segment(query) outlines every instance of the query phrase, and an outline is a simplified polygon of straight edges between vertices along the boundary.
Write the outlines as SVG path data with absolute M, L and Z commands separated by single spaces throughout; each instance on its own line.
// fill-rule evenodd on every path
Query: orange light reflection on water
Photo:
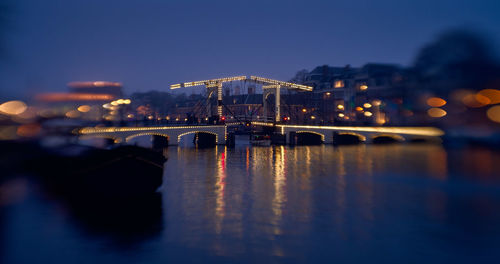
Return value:
M 225 146 L 224 151 L 220 153 L 220 157 L 218 159 L 217 173 L 215 185 L 215 191 L 216 201 L 215 214 L 216 218 L 215 220 L 216 226 L 215 230 L 217 234 L 221 234 L 222 224 L 225 214 L 225 203 L 224 196 L 225 198 L 226 176 L 226 152 L 227 150 Z
M 280 224 L 279 223 L 283 215 L 283 209 L 285 206 L 287 200 L 286 193 L 286 163 L 285 154 L 286 154 L 284 146 L 280 146 L 275 153 L 274 166 L 274 179 L 273 183 L 274 187 L 274 196 L 272 202 L 272 208 L 274 215 L 274 234 L 277 235 L 281 234 Z

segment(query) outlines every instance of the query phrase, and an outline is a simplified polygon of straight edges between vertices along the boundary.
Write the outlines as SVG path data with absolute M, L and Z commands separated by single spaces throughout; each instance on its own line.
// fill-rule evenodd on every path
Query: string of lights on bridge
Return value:
M 219 78 L 206 80 L 173 84 L 170 87 L 170 89 L 178 89 L 184 87 L 190 87 L 206 85 L 208 87 L 213 87 L 220 83 L 226 82 L 237 81 L 244 81 L 249 80 L 258 83 L 282 86 L 289 89 L 295 89 L 307 91 L 312 91 L 314 87 L 299 84 L 282 81 L 261 77 L 255 76 L 248 77 L 246 76 L 236 76 L 234 77 Z M 266 88 L 271 88 L 270 86 Z

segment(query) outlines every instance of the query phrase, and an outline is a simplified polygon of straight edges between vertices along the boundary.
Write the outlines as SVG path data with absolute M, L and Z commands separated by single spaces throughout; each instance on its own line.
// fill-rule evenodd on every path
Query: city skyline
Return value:
M 2 97 L 25 97 L 37 92 L 66 90 L 66 83 L 73 81 L 114 81 L 124 83 L 125 92 L 156 90 L 168 91 L 169 84 L 202 79 L 249 74 L 284 80 L 292 78 L 296 71 L 303 69 L 311 70 L 322 64 L 361 66 L 369 62 L 392 63 L 410 66 L 419 49 L 445 30 L 460 28 L 473 29 L 486 36 L 492 47 L 499 42 L 500 30 L 496 27 L 500 22 L 496 14 L 499 8 L 494 1 L 471 3 L 464 1 L 420 1 L 416 3 L 400 3 L 396 1 L 382 1 L 375 4 L 369 1 L 316 1 L 312 2 L 294 1 L 266 3 L 258 1 L 240 1 L 236 3 L 225 1 L 206 3 L 198 1 L 147 1 L 138 6 L 131 1 L 51 1 L 3 1 L 9 6 L 7 30 L 3 40 L 4 52 L 0 66 Z

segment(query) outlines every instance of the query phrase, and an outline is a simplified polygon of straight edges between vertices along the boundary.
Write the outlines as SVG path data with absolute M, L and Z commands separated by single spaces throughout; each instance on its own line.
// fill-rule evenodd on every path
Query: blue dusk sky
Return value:
M 8 9 L 0 15 L 7 18 L 1 22 L 0 87 L 2 97 L 26 97 L 35 93 L 47 91 L 66 91 L 66 82 L 99 80 L 122 82 L 127 93 L 156 89 L 167 91 L 171 83 L 237 75 L 256 75 L 284 80 L 288 80 L 299 70 L 326 64 L 340 66 L 348 64 L 360 66 L 368 62 L 378 62 L 410 65 L 420 47 L 431 41 L 440 33 L 449 29 L 463 28 L 476 30 L 485 36 L 497 53 L 500 40 L 500 5 L 498 0 L 376 0 L 325 0 L 251 1 L 143 0 L 0 0 Z

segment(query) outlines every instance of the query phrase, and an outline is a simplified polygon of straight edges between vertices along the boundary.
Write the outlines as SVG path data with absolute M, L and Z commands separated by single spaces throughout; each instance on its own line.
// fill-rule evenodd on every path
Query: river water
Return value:
M 52 196 L 27 178 L 16 178 L 4 183 L 0 188 L 3 193 L 0 202 L 0 263 L 168 263 L 313 263 L 354 263 L 359 262 L 382 263 L 497 263 L 500 258 L 500 153 L 487 149 L 473 148 L 448 150 L 439 145 L 415 144 L 335 146 L 286 146 L 254 147 L 241 142 L 233 149 L 220 146 L 214 148 L 168 147 L 161 199 L 139 209 L 130 207 L 128 214 L 108 219 L 105 212 L 76 212 L 61 199 Z

